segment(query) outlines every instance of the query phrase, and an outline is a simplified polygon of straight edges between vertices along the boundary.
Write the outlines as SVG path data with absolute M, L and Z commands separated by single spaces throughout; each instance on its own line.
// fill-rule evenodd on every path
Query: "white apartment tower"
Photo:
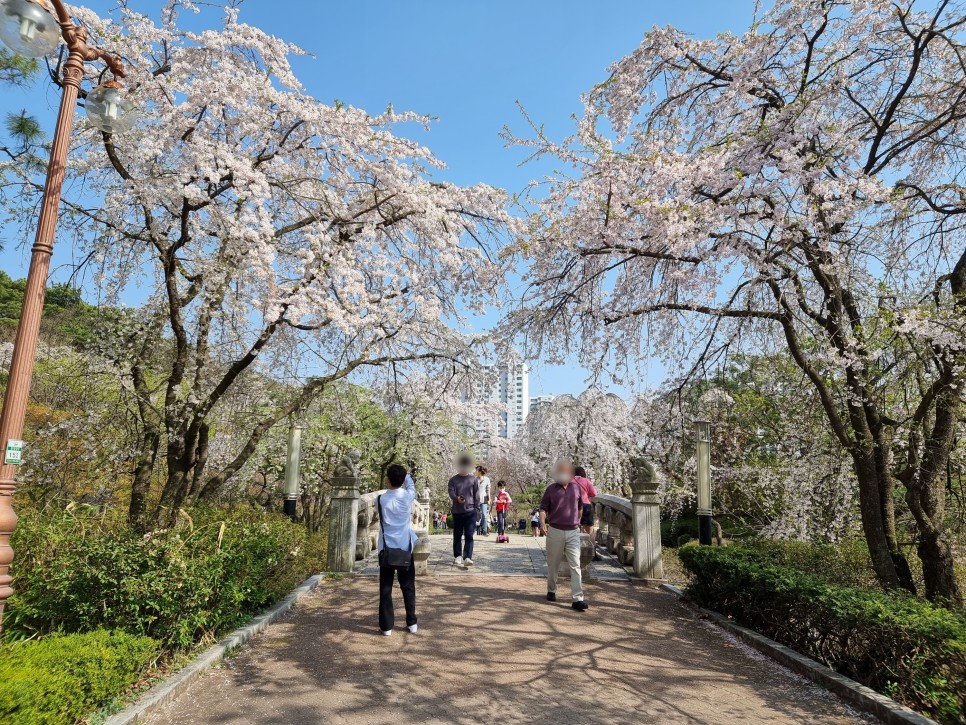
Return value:
M 487 367 L 488 379 L 486 384 L 477 389 L 478 402 L 491 404 L 498 408 L 495 435 L 501 438 L 513 438 L 522 428 L 530 409 L 529 388 L 529 368 L 524 362 L 506 362 Z M 478 433 L 483 434 L 490 428 L 485 419 L 477 418 L 475 427 Z

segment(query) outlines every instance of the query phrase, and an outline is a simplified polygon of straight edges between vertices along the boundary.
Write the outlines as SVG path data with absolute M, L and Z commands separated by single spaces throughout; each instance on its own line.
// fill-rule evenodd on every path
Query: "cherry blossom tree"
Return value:
M 611 67 L 609 77 L 586 96 L 585 113 L 574 136 L 559 144 L 537 132 L 526 142 L 573 170 L 550 179 L 520 251 L 531 261 L 526 297 L 508 322 L 508 333 L 519 333 L 529 355 L 576 353 L 585 365 L 626 378 L 644 352 L 660 354 L 685 374 L 706 370 L 735 351 L 784 351 L 802 372 L 833 436 L 850 456 L 858 483 L 863 530 L 878 579 L 887 587 L 916 588 L 896 531 L 896 507 L 908 506 L 928 597 L 963 604 L 945 524 L 943 476 L 962 414 L 964 314 L 966 278 L 963 134 L 966 115 L 965 15 L 961 4 L 944 0 L 925 6 L 906 0 L 779 0 L 745 32 L 703 40 L 673 28 L 652 28 L 635 51 Z
M 130 327 L 115 331 L 112 355 L 130 383 L 136 403 L 140 439 L 130 509 L 133 520 L 172 515 L 182 506 L 214 496 L 243 467 L 271 427 L 310 404 L 328 385 L 373 367 L 424 360 L 459 359 L 467 352 L 461 314 L 487 304 L 501 275 L 490 247 L 514 222 L 504 209 L 504 193 L 485 185 L 464 188 L 433 178 L 442 165 L 425 147 L 392 131 L 404 124 L 427 125 L 426 117 L 391 110 L 375 116 L 342 103 L 324 104 L 304 92 L 288 61 L 299 49 L 239 21 L 236 8 L 229 8 L 221 28 L 188 33 L 178 27 L 178 13 L 192 3 L 166 2 L 158 23 L 122 5 L 113 21 L 80 9 L 76 13 L 98 46 L 123 56 L 130 71 L 124 83 L 144 115 L 134 131 L 110 137 L 79 121 L 65 189 L 65 235 L 71 221 L 76 244 L 95 273 L 100 297 L 111 302 L 136 294 L 145 300 Z M 262 395 L 247 400 L 246 428 L 219 442 L 218 412 L 247 379 L 257 376 L 280 383 L 262 385 Z M 41 179 L 28 173 L 23 180 L 23 205 L 33 205 Z M 160 491 L 151 490 L 159 466 L 163 472 Z
M 696 506 L 694 420 L 705 419 L 712 423 L 712 498 L 715 514 L 727 517 L 732 530 L 748 529 L 770 538 L 832 543 L 854 536 L 858 528 L 856 481 L 848 456 L 827 429 L 821 411 L 814 406 L 807 383 L 792 362 L 781 356 L 737 358 L 710 379 L 684 384 L 665 383 L 660 389 L 640 396 L 634 401 L 633 414 L 642 434 L 642 449 L 658 468 L 663 510 L 673 517 Z
M 629 408 L 623 399 L 614 394 L 588 389 L 579 396 L 561 395 L 531 411 L 523 430 L 522 443 L 532 459 L 548 477 L 554 461 L 559 457 L 567 457 L 586 468 L 600 490 L 621 492 L 627 482 L 629 460 L 637 448 L 637 433 Z
M 485 464 L 488 468 L 490 477 L 494 483 L 505 479 L 512 497 L 516 498 L 535 487 L 546 483 L 549 477 L 549 473 L 546 467 L 541 467 L 530 454 L 526 442 L 526 436 L 522 435 L 511 439 L 497 438 L 492 441 L 485 457 Z

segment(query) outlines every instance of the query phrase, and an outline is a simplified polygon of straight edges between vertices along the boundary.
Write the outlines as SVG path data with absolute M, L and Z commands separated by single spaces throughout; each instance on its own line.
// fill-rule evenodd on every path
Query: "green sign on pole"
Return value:
M 20 465 L 22 461 L 22 452 L 24 444 L 23 440 L 8 439 L 5 450 L 4 460 L 4 464 L 16 465 Z

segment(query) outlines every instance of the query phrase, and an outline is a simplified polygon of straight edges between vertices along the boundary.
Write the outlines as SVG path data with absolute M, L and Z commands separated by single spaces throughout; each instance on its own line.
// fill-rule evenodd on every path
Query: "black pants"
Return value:
M 507 512 L 503 511 L 497 511 L 497 529 L 499 535 L 504 535 L 506 531 L 506 520 Z
M 476 529 L 476 511 L 466 513 L 453 513 L 453 520 L 454 540 L 453 553 L 454 557 L 472 558 L 474 547 L 474 536 Z
M 406 627 L 417 624 L 416 609 L 415 574 L 414 560 L 411 558 L 409 567 L 405 569 L 387 566 L 380 566 L 380 580 L 379 591 L 380 595 L 379 610 L 379 622 L 380 630 L 385 631 L 392 630 L 394 626 L 393 587 L 394 579 L 397 573 L 406 612 Z

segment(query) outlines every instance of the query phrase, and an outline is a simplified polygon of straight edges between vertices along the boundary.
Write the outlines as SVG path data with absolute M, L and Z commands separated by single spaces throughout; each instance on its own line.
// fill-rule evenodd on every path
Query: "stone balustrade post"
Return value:
M 657 490 L 658 483 L 656 472 L 652 464 L 642 457 L 633 459 L 634 473 L 631 481 L 632 495 L 634 549 L 633 562 L 635 575 L 647 581 L 660 581 L 664 580 L 660 524 L 660 505 Z
M 431 502 L 430 504 L 431 494 L 429 487 L 425 487 L 418 497 L 415 506 L 421 510 L 421 515 L 425 516 L 425 520 L 420 520 L 420 528 L 416 531 L 418 538 L 413 551 L 415 571 L 417 576 L 424 576 L 429 574 L 428 564 L 431 554 L 431 542 L 429 534 L 432 519 Z
M 357 526 L 360 494 L 358 465 L 359 455 L 358 451 L 350 451 L 342 460 L 336 470 L 336 475 L 333 479 L 330 509 L 328 552 L 328 570 L 334 572 L 352 572 L 356 560 Z
M 621 525 L 620 521 L 622 515 L 618 511 L 611 510 L 606 518 L 607 524 L 607 534 L 605 544 L 607 551 L 612 554 L 617 554 L 620 541 L 620 535 Z
M 597 524 L 595 531 L 595 543 L 602 546 L 606 546 L 607 529 L 606 524 L 606 517 L 609 509 L 600 502 L 594 500 L 593 504 L 594 508 L 594 519 Z
M 377 549 L 380 524 L 377 503 L 377 499 L 385 490 L 363 494 L 359 500 L 357 521 L 356 550 L 355 557 L 357 561 L 364 561 L 368 559 L 372 552 Z

